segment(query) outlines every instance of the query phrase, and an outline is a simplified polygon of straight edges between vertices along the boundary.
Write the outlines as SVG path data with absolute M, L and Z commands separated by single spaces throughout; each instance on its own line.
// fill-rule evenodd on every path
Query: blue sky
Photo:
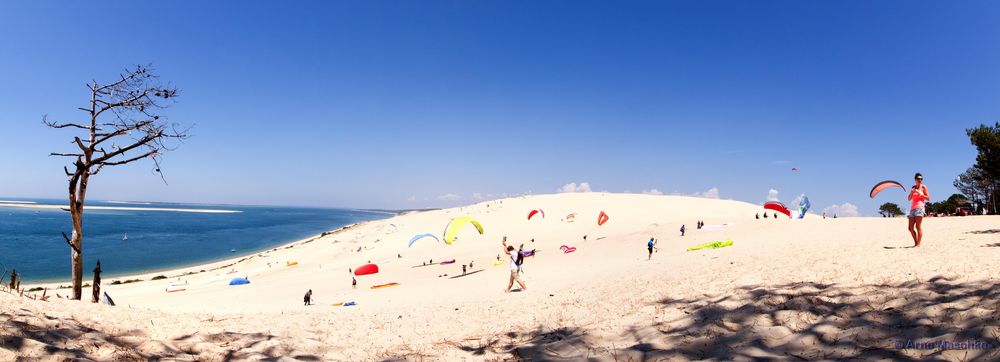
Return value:
M 43 128 L 39 118 L 80 119 L 88 80 L 111 80 L 126 65 L 152 63 L 162 78 L 183 90 L 179 102 L 165 113 L 171 121 L 194 126 L 194 137 L 163 159 L 169 187 L 160 182 L 148 162 L 104 171 L 92 181 L 90 198 L 222 203 L 398 208 L 451 206 L 505 194 L 550 193 L 571 182 L 587 182 L 593 190 L 694 194 L 716 188 L 720 197 L 762 203 L 772 188 L 786 202 L 805 192 L 816 209 L 849 202 L 870 216 L 882 201 L 902 201 L 898 194 L 870 201 L 866 194 L 873 183 L 887 178 L 908 182 L 914 172 L 923 171 L 934 196 L 954 193 L 951 181 L 974 162 L 975 152 L 964 133 L 965 128 L 996 121 L 1000 110 L 1000 5 L 994 2 L 740 1 L 635 2 L 545 1 L 499 2 L 237 2 L 107 3 L 99 7 L 73 2 L 0 4 L 0 170 L 0 197 L 63 197 L 67 182 L 60 172 L 65 160 L 47 157 L 48 152 L 69 150 L 72 131 Z

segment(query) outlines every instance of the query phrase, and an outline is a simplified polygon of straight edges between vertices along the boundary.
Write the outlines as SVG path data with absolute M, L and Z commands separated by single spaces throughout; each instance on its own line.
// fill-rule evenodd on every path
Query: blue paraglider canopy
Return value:
M 440 241 L 435 235 L 427 233 L 428 234 L 424 234 L 416 235 L 410 239 L 408 243 L 408 247 L 412 247 L 412 246 L 417 240 L 428 237 L 432 238 L 438 242 L 440 242 Z
M 230 286 L 237 285 L 241 285 L 248 284 L 251 282 L 245 277 L 243 278 L 236 278 L 231 280 L 229 284 Z
M 803 199 L 800 204 L 800 212 L 799 219 L 802 219 L 810 208 L 811 204 L 807 196 L 803 195 Z

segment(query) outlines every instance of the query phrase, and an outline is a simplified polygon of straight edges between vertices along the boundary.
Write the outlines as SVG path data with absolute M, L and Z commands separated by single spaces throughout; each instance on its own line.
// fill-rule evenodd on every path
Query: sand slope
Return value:
M 366 360 L 402 357 L 440 359 L 577 358 L 618 359 L 749 359 L 761 357 L 823 359 L 866 357 L 904 359 L 931 355 L 947 359 L 998 357 L 1000 324 L 996 318 L 1000 288 L 1000 216 L 927 219 L 925 246 L 911 250 L 903 219 L 859 218 L 753 220 L 760 206 L 733 201 L 671 196 L 588 193 L 523 197 L 445 210 L 416 213 L 359 225 L 334 234 L 251 257 L 161 274 L 172 276 L 203 269 L 207 272 L 163 280 L 105 287 L 120 306 L 111 307 L 61 300 L 45 303 L 3 296 L 2 316 L 5 354 L 63 353 L 99 359 L 110 354 L 196 359 L 295 357 L 341 360 Z M 504 234 L 513 243 L 540 251 L 523 266 L 528 291 L 505 294 L 508 265 L 492 266 Z M 452 247 L 424 239 L 409 249 L 405 246 L 411 235 L 428 232 L 440 235 L 448 219 L 462 215 L 473 216 L 486 227 L 483 236 L 468 227 Z M 899 350 L 893 343 L 909 340 L 969 339 L 995 344 L 993 350 Z M 358 277 L 359 289 L 351 289 L 348 270 L 370 261 L 380 264 L 380 274 Z M 685 252 L 686 247 L 727 238 L 735 241 L 731 248 Z M 659 239 L 658 252 L 647 262 L 645 244 L 650 236 Z M 226 282 L 235 276 L 247 276 L 252 284 L 229 287 Z M 317 305 L 302 306 L 302 294 L 312 288 Z M 547 218 L 526 220 L 529 210 L 544 209 Z M 424 262 L 455 258 L 457 264 L 422 266 Z M 368 286 L 398 281 L 400 286 L 372 291 Z M 603 227 L 595 223 L 601 209 L 612 217 Z M 452 279 L 471 261 L 474 274 Z M 68 331 L 50 334 L 31 331 L 53 329 L 53 323 Z M 577 246 L 575 253 L 561 254 L 559 245 Z M 356 301 L 356 307 L 333 307 L 332 303 Z M 677 228 L 687 223 L 688 235 L 680 238 Z M 695 231 L 699 218 L 712 227 Z M 576 222 L 560 220 L 570 213 L 577 213 Z

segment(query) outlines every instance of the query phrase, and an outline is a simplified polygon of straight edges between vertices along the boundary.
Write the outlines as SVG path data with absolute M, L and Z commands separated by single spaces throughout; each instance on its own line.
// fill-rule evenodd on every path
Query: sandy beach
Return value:
M 208 265 L 123 278 L 105 279 L 103 289 L 117 302 L 117 307 L 52 298 L 47 303 L 0 293 L 0 330 L 6 349 L 0 349 L 0 359 L 24 357 L 210 360 L 288 358 L 311 360 L 499 360 L 528 359 L 659 360 L 844 359 L 853 358 L 985 360 L 1000 358 L 1000 245 L 997 215 L 926 219 L 924 246 L 912 249 L 904 218 L 823 218 L 810 214 L 804 219 L 754 219 L 761 206 L 735 201 L 691 197 L 601 193 L 573 193 L 500 199 L 457 208 L 412 213 L 356 225 L 260 253 Z M 500 246 L 504 235 L 512 243 L 537 252 L 524 262 L 522 278 L 529 289 L 505 294 L 510 265 Z M 482 236 L 471 225 L 463 229 L 453 246 L 422 238 L 409 249 L 406 244 L 414 234 L 441 234 L 450 219 L 468 215 L 484 225 Z M 988 344 L 990 348 L 904 348 L 908 342 L 930 343 L 971 341 Z M 352 270 L 369 262 L 379 265 L 379 273 L 357 277 L 357 289 L 351 288 Z M 691 246 L 732 239 L 731 247 L 686 251 Z M 652 260 L 647 260 L 646 242 L 651 236 L 659 241 Z M 230 279 L 245 276 L 251 284 L 228 286 Z M 313 305 L 303 306 L 303 294 L 312 289 Z M 532 209 L 543 209 L 546 217 L 526 218 Z M 610 217 L 603 226 L 596 223 L 601 210 Z M 67 290 L 49 290 L 48 294 L 65 296 Z M 143 279 L 135 283 L 111 285 L 129 279 Z M 684 237 L 677 231 L 683 223 L 688 230 Z M 563 254 L 562 245 L 577 249 Z M 398 286 L 371 289 L 391 282 Z M 707 227 L 696 229 L 698 219 Z

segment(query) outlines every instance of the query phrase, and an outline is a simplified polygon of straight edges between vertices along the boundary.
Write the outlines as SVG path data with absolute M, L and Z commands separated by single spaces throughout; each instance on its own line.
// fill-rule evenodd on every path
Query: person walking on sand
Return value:
M 682 227 L 681 225 L 680 230 L 681 236 L 684 236 L 685 232 L 686 229 L 684 224 L 682 224 Z
M 308 290 L 304 297 L 304 305 L 308 306 L 309 305 L 311 304 L 312 290 Z
M 911 188 L 908 198 L 911 202 L 911 208 L 908 217 L 908 229 L 914 241 L 914 247 L 919 247 L 921 243 L 923 234 L 922 229 L 922 220 L 925 215 L 925 203 L 930 200 L 930 195 L 926 185 L 922 184 L 923 178 L 922 173 L 916 173 L 914 177 L 915 184 Z
M 356 278 L 352 277 L 352 289 L 356 289 L 357 283 L 357 282 Z
M 508 246 L 505 239 L 502 243 L 504 248 L 504 252 L 511 258 L 510 269 L 510 277 L 508 286 L 505 291 L 508 294 L 516 281 L 524 292 L 527 289 L 525 283 L 519 278 L 520 267 L 523 262 L 523 253 L 519 250 L 515 250 L 513 246 Z
M 655 245 L 656 245 L 657 241 L 656 241 L 651 237 L 647 244 L 648 252 L 648 256 L 647 260 L 651 260 L 651 257 L 653 253 Z

